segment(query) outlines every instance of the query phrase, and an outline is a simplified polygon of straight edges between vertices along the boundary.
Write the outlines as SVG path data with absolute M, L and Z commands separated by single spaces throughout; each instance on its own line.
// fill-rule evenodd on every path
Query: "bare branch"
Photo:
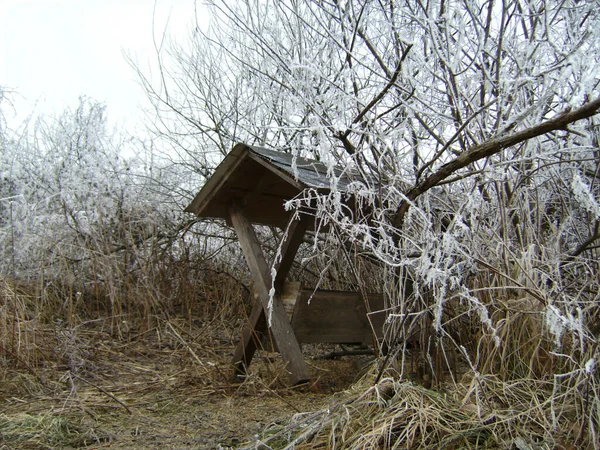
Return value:
M 405 215 L 411 204 L 417 197 L 438 184 L 447 177 L 470 164 L 498 153 L 504 149 L 550 132 L 567 129 L 568 125 L 582 119 L 588 118 L 598 113 L 600 106 L 600 98 L 585 104 L 574 111 L 567 111 L 554 118 L 535 126 L 509 136 L 493 139 L 464 152 L 448 163 L 444 165 L 433 174 L 419 183 L 406 193 L 407 199 L 401 203 L 392 221 L 394 226 L 398 228 L 402 227 Z

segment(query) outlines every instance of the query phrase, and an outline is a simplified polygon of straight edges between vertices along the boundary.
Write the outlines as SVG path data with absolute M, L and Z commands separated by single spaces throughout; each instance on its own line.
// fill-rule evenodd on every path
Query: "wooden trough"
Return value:
M 238 373 L 247 370 L 262 338 L 269 332 L 284 361 L 292 384 L 298 384 L 309 380 L 308 368 L 302 356 L 300 343 L 347 343 L 370 344 L 374 338 L 381 337 L 384 315 L 376 312 L 384 309 L 383 297 L 378 294 L 363 295 L 355 292 L 349 292 L 301 289 L 297 285 L 290 293 L 285 281 L 305 233 L 315 227 L 314 217 L 306 213 L 294 214 L 284 209 L 284 203 L 300 194 L 304 189 L 314 189 L 321 192 L 328 192 L 327 167 L 320 162 L 301 158 L 292 159 L 292 155 L 238 143 L 228 154 L 185 211 L 193 213 L 202 218 L 221 218 L 234 227 L 254 282 L 257 299 L 232 360 Z M 252 224 L 274 226 L 287 230 L 281 243 L 281 259 L 276 266 L 275 281 L 271 276 L 271 267 L 267 262 Z M 281 298 L 289 300 L 290 296 L 295 300 L 291 320 Z M 351 181 L 339 172 L 338 189 L 344 189 Z M 270 292 L 272 285 L 276 289 L 270 310 Z M 272 318 L 268 327 L 265 312 L 269 311 Z
M 325 290 L 301 290 L 292 315 L 291 322 L 296 338 L 300 343 L 321 343 L 373 345 L 373 335 L 378 339 L 382 338 L 383 323 L 385 319 L 384 314 L 377 313 L 385 308 L 382 294 L 368 294 L 368 305 L 370 309 L 370 318 L 363 299 L 361 293 Z

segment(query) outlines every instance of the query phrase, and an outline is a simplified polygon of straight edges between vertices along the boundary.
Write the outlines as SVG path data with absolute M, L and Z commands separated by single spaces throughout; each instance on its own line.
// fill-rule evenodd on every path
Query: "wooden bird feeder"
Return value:
M 291 383 L 298 384 L 310 380 L 307 366 L 302 355 L 300 343 L 373 343 L 373 329 L 380 339 L 385 316 L 381 314 L 366 315 L 372 311 L 384 310 L 383 297 L 378 294 L 363 295 L 355 292 L 301 290 L 297 286 L 284 283 L 306 231 L 315 228 L 315 218 L 305 213 L 295 214 L 284 209 L 284 202 L 297 197 L 304 189 L 314 189 L 320 192 L 329 192 L 328 168 L 320 162 L 296 157 L 294 163 L 292 155 L 238 143 L 217 168 L 185 211 L 193 213 L 202 218 L 221 218 L 233 225 L 252 276 L 258 298 L 234 355 L 233 362 L 237 373 L 244 373 L 250 364 L 256 350 L 261 344 L 261 340 L 269 331 L 277 349 L 286 363 Z M 281 258 L 276 267 L 275 281 L 271 276 L 271 267 L 267 262 L 252 224 L 272 226 L 287 230 L 281 243 Z M 351 180 L 341 174 L 337 187 L 343 190 Z M 282 296 L 293 311 L 290 320 Z M 265 312 L 271 314 L 270 327 L 267 322 Z M 273 286 L 275 290 L 271 305 L 270 291 Z

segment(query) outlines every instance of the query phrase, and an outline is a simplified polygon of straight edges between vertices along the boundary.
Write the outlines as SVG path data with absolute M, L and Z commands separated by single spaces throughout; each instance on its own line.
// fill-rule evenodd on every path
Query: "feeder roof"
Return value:
M 304 190 L 311 188 L 323 192 L 329 191 L 330 185 L 327 166 L 320 162 L 264 148 L 245 145 L 240 143 L 235 146 L 216 169 L 185 211 L 193 213 L 202 218 L 212 218 L 229 219 L 229 207 L 236 202 L 241 204 L 247 217 L 252 223 L 271 226 L 284 227 L 288 220 L 290 212 L 285 210 L 284 203 L 294 198 Z M 340 169 L 334 168 L 334 173 L 337 179 L 337 185 L 340 190 L 346 190 L 351 181 Z

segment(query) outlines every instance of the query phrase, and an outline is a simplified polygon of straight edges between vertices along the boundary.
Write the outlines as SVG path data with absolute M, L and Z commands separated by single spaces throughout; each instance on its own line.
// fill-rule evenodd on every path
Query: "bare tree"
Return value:
M 378 261 L 399 332 L 407 327 L 406 317 L 417 317 L 422 329 L 434 330 L 428 349 L 445 349 L 450 342 L 475 371 L 483 366 L 500 372 L 510 364 L 498 349 L 509 339 L 507 320 L 512 307 L 533 313 L 556 345 L 564 342 L 565 332 L 582 344 L 576 356 L 565 359 L 561 370 L 573 375 L 600 357 L 583 344 L 596 341 L 592 331 L 600 320 L 597 312 L 600 227 L 599 149 L 597 115 L 600 109 L 600 15 L 596 2 L 567 0 L 513 1 L 446 0 L 422 1 L 298 1 L 211 1 L 211 25 L 207 31 L 196 29 L 186 44 L 161 45 L 158 52 L 160 76 L 156 84 L 140 70 L 143 83 L 161 119 L 155 123 L 158 133 L 179 148 L 181 160 L 205 176 L 235 141 L 269 146 L 341 166 L 348 175 L 359 174 L 352 188 L 365 216 L 349 222 L 337 199 L 333 181 L 331 196 L 319 212 L 345 244 L 356 244 L 371 261 Z M 465 317 L 478 319 L 484 344 L 463 345 L 457 334 Z M 406 273 L 412 280 L 412 295 L 403 289 Z M 496 364 L 482 364 L 483 346 Z M 429 366 L 439 366 L 431 356 Z
M 567 154 L 572 159 L 589 159 L 585 151 L 571 151 L 574 141 L 579 148 L 594 148 L 590 138 L 595 126 L 584 120 L 598 111 L 596 12 L 592 2 L 476 2 L 470 1 L 410 2 L 400 5 L 393 1 L 379 2 L 268 2 L 248 0 L 244 2 L 219 1 L 211 4 L 212 21 L 208 32 L 196 27 L 186 45 L 161 40 L 158 47 L 158 84 L 138 71 L 158 114 L 157 131 L 177 148 L 180 159 L 205 176 L 236 141 L 265 145 L 311 156 L 358 171 L 378 184 L 376 208 L 385 208 L 388 231 L 395 246 L 404 232 L 415 234 L 405 223 L 407 209 L 421 195 L 435 186 L 461 180 L 475 187 L 484 200 L 491 197 L 490 175 L 504 202 L 513 200 L 515 187 L 532 182 L 531 173 L 539 173 L 543 159 L 553 166 Z M 518 220 L 516 213 L 510 213 L 513 226 Z

